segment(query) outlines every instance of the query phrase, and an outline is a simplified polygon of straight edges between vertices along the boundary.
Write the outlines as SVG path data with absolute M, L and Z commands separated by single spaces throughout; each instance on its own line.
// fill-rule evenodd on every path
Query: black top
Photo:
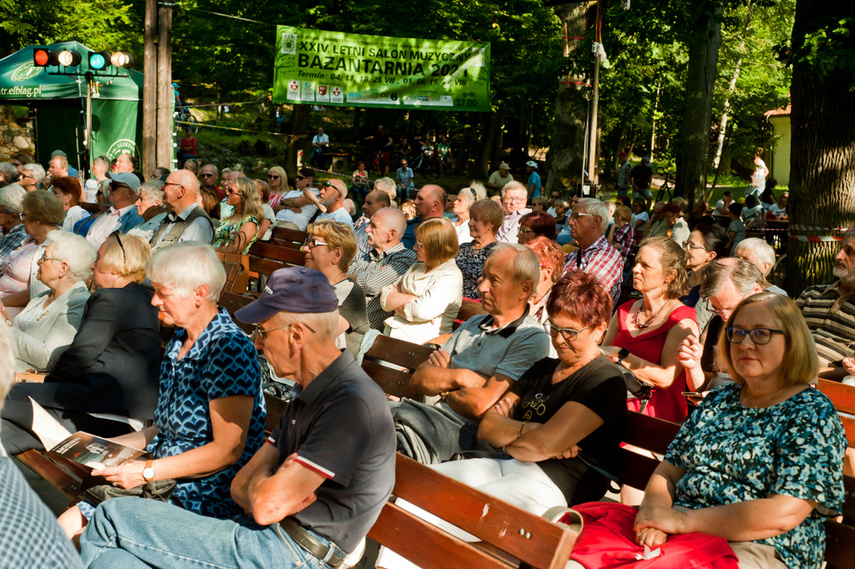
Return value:
M 638 188 L 645 189 L 649 187 L 653 173 L 652 168 L 646 166 L 642 163 L 637 165 L 631 169 L 630 176 L 633 180 Z
M 581 403 L 602 418 L 605 423 L 578 443 L 585 458 L 607 471 L 614 472 L 626 414 L 626 385 L 620 370 L 617 365 L 603 355 L 599 356 L 557 384 L 551 385 L 553 373 L 560 362 L 556 359 L 544 358 L 533 365 L 511 388 L 510 392 L 519 396 L 520 400 L 514 411 L 514 420 L 545 423 L 567 402 Z M 607 480 L 591 470 L 580 459 L 549 459 L 537 463 L 564 494 L 569 505 L 586 501 L 599 499 L 605 491 Z
M 21 384 L 35 400 L 44 406 L 82 412 L 109 413 L 137 418 L 151 418 L 157 403 L 159 384 L 161 347 L 157 309 L 151 305 L 151 294 L 139 284 L 131 283 L 122 288 L 97 289 L 88 299 L 80 327 L 71 345 L 60 357 L 43 384 Z
M 354 283 L 345 300 L 339 306 L 339 314 L 349 323 L 349 328 L 346 332 L 347 349 L 355 359 L 358 354 L 364 335 L 371 328 L 366 309 L 366 298 L 363 290 L 358 284 Z

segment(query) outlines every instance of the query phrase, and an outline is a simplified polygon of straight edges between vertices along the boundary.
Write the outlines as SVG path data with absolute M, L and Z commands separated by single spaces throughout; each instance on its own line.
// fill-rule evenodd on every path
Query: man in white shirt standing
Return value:
M 336 179 L 325 181 L 321 186 L 320 191 L 320 200 L 312 193 L 311 189 L 307 189 L 304 193 L 305 196 L 317 204 L 322 213 L 318 216 L 317 221 L 325 220 L 325 219 L 344 223 L 352 227 L 353 225 L 353 220 L 343 205 L 343 201 L 347 194 L 347 186 L 342 180 Z
M 312 142 L 313 150 L 309 159 L 309 164 L 314 167 L 324 169 L 324 162 L 323 155 L 329 148 L 329 137 L 326 133 L 325 135 L 323 127 L 319 127 L 317 130 L 317 134 L 313 137 Z
M 520 220 L 521 217 L 531 212 L 531 209 L 526 208 L 527 192 L 524 185 L 519 182 L 513 181 L 504 185 L 502 192 L 502 205 L 505 215 L 505 220 L 503 224 L 499 229 L 496 236 L 497 241 L 508 243 L 518 243 L 518 235 Z
M 304 194 L 304 190 L 308 189 L 316 196 L 320 195 L 318 189 L 313 187 L 314 170 L 310 168 L 301 168 L 295 179 L 296 189 L 288 192 L 274 209 L 277 213 L 276 218 L 278 226 L 306 231 L 308 225 L 318 208 Z

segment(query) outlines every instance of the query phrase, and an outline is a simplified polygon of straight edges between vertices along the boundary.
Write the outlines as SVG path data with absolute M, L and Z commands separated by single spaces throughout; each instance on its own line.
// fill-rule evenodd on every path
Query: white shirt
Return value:
M 353 222 L 351 217 L 343 207 L 334 211 L 320 214 L 316 220 L 319 221 L 327 219 L 338 222 L 344 223 L 352 227 L 353 226 Z
M 533 210 L 525 208 L 505 216 L 505 220 L 503 224 L 499 229 L 496 235 L 496 241 L 514 244 L 518 243 L 518 232 L 520 224 L 520 220 L 522 216 L 526 215 Z
M 318 208 L 313 204 L 301 206 L 301 213 L 295 213 L 291 210 L 286 208 L 279 211 L 276 216 L 276 220 L 281 221 L 287 221 L 296 224 L 300 230 L 305 231 L 308 225 Z M 305 197 L 301 190 L 293 190 L 284 195 L 283 199 L 287 199 Z M 316 188 L 311 188 L 311 190 L 317 197 L 320 191 Z
M 133 207 L 136 207 L 132 204 L 118 210 L 113 206 L 106 212 L 98 217 L 93 223 L 88 232 L 86 238 L 95 249 L 97 251 L 106 239 L 114 230 L 118 226 L 121 217 Z
M 316 134 L 313 138 L 312 143 L 315 144 L 321 144 L 326 143 L 327 147 L 329 143 L 329 136 L 325 133 L 322 135 L 318 135 Z
M 458 238 L 458 244 L 461 245 L 467 243 L 474 241 L 470 234 L 470 231 L 468 221 L 459 225 L 453 224 Z

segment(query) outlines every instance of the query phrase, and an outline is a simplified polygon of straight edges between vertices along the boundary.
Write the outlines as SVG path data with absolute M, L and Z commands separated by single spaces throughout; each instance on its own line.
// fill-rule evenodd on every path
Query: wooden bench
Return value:
M 416 368 L 427 360 L 433 349 L 429 347 L 420 345 L 386 336 L 380 334 L 365 355 L 362 362 L 362 368 L 377 384 L 381 386 L 386 394 L 399 398 L 408 398 L 421 401 L 424 396 L 411 387 L 412 374 Z M 385 362 L 397 367 L 389 367 L 381 362 Z
M 494 569 L 518 567 L 521 562 L 536 569 L 562 569 L 566 563 L 576 536 L 567 526 L 550 522 L 439 473 L 398 453 L 396 464 L 396 479 L 393 495 L 424 509 L 482 540 L 480 543 L 468 543 L 421 519 L 392 502 L 387 503 L 367 536 L 425 569 L 444 569 L 456 567 L 469 567 L 481 569 Z
M 273 230 L 270 243 L 279 246 L 287 247 L 299 250 L 307 241 L 309 237 L 309 232 L 280 227 L 275 227 Z

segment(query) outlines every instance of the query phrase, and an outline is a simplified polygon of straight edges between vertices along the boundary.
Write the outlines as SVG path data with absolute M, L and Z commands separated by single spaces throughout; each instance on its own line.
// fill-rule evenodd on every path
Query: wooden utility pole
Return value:
M 172 4 L 155 0 L 146 0 L 144 47 L 143 128 L 142 171 L 147 177 L 157 166 L 172 168 L 173 150 L 172 115 L 173 90 L 171 84 L 171 42 Z

